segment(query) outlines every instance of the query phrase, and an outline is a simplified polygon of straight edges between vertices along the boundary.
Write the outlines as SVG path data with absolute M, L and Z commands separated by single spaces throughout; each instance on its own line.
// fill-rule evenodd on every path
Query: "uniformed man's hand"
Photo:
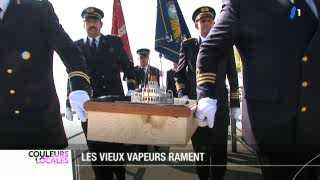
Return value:
M 72 109 L 74 109 L 77 114 L 79 118 L 82 122 L 86 122 L 87 120 L 87 114 L 84 108 L 84 103 L 90 100 L 89 96 L 87 92 L 82 90 L 78 90 L 71 92 L 69 95 L 69 99 Z
M 233 107 L 235 108 L 231 108 L 231 118 L 236 120 L 237 121 L 241 121 L 241 111 L 239 107 Z
M 72 121 L 73 120 L 73 116 L 71 108 L 67 107 L 65 113 L 65 118 L 68 120 Z
M 203 127 L 208 126 L 209 128 L 213 128 L 214 125 L 215 115 L 217 108 L 217 100 L 215 99 L 207 98 L 203 98 L 198 101 L 198 103 L 196 113 L 196 118 L 198 119 L 198 123 L 200 127 Z

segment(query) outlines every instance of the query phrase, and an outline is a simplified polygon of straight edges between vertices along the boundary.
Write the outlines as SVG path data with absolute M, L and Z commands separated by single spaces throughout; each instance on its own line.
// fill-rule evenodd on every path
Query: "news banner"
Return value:
M 204 160 L 204 153 L 184 152 L 105 152 L 90 152 L 86 151 L 82 152 L 78 150 L 0 150 L 0 158 L 2 161 L 0 168 L 7 170 L 0 173 L 0 178 L 2 179 L 15 176 L 15 179 L 21 178 L 37 180 L 43 179 L 45 176 L 47 180 L 61 179 L 66 180 L 75 180 L 79 179 L 79 168 L 82 167 L 91 167 L 94 161 L 106 162 L 99 166 L 166 166 L 184 166 L 188 165 L 189 166 L 193 164 Z M 118 162 L 124 162 L 124 165 L 116 165 Z M 17 169 L 19 169 L 19 173 L 15 173 Z M 115 163 L 111 165 L 108 163 Z

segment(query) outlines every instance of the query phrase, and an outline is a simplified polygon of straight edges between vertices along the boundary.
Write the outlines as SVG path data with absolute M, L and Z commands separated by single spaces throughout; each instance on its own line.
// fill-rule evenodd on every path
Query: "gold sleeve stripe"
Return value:
M 203 80 L 201 81 L 197 81 L 197 84 L 198 86 L 203 84 L 206 83 L 215 84 L 215 81 L 213 80 Z
M 89 76 L 83 73 L 79 73 L 73 72 L 68 75 L 70 79 L 71 75 L 72 77 L 77 76 L 85 77 L 86 79 L 90 79 Z
M 241 93 L 237 93 L 235 94 L 231 93 L 232 97 L 234 95 L 235 96 L 239 96 L 240 94 Z
M 81 77 L 85 79 L 88 83 L 90 83 L 90 79 L 88 75 L 80 71 L 74 71 L 68 74 L 68 78 L 71 79 L 73 77 Z
M 69 79 L 72 75 L 72 77 L 76 76 L 80 76 L 86 79 L 90 80 L 89 76 L 86 74 L 80 71 L 76 71 L 69 73 L 68 77 L 69 75 Z
M 81 77 L 84 78 L 90 85 L 90 79 L 87 77 L 81 74 L 71 74 L 73 75 L 69 75 L 69 79 L 71 79 L 73 77 Z
M 70 73 L 69 72 L 69 76 L 73 74 L 81 74 L 88 77 L 89 79 L 89 76 L 85 73 L 81 71 L 74 71 Z
M 181 83 L 175 83 L 176 89 L 177 91 L 181 91 L 180 90 L 185 88 L 185 85 Z
M 127 79 L 127 83 L 135 83 L 137 82 L 133 79 Z
M 232 94 L 231 92 L 230 98 L 233 99 L 239 99 L 240 98 L 240 94 Z
M 217 77 L 214 75 L 198 75 L 195 77 Z
M 198 72 L 197 77 L 207 76 L 211 76 L 215 77 L 217 75 L 214 73 L 199 73 Z
M 231 96 L 239 96 L 241 94 L 231 94 Z
M 240 95 L 240 92 L 238 91 L 234 91 L 229 93 L 232 95 Z
M 207 80 L 211 80 L 215 81 L 217 79 L 214 77 L 199 77 L 201 78 L 197 78 L 197 81 Z

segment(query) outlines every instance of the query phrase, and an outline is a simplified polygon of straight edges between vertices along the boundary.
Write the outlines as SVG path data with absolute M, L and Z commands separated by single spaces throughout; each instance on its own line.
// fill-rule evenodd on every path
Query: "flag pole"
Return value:
M 164 87 L 163 78 L 163 66 L 161 65 L 163 65 L 162 61 L 162 57 L 163 57 L 162 53 L 159 53 L 160 63 L 160 71 L 161 85 L 160 87 Z

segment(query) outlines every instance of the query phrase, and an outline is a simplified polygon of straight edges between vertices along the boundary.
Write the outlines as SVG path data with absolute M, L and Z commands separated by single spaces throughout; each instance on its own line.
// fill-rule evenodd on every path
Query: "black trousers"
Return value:
M 98 160 L 93 162 L 92 161 L 93 168 L 96 178 L 96 180 L 114 180 L 115 175 L 117 180 L 125 180 L 125 172 L 124 162 L 117 162 L 111 163 L 103 162 Z M 103 152 L 124 152 L 124 148 L 123 144 L 117 143 L 95 142 L 97 141 L 87 141 L 89 151 L 98 153 Z M 86 137 L 87 137 L 87 122 L 81 124 Z M 113 166 L 108 166 L 108 165 L 112 165 Z
M 227 157 L 227 141 L 228 135 L 229 113 L 227 105 L 221 106 L 221 104 L 216 114 L 215 124 L 213 128 L 205 127 L 198 127 L 198 128 L 192 137 L 193 148 L 195 152 L 201 152 L 205 153 L 204 157 L 204 161 L 200 162 L 196 162 L 196 168 L 198 176 L 200 180 L 223 180 L 226 171 Z M 200 166 L 204 164 L 206 166 Z
M 295 136 L 296 130 L 297 116 L 295 112 L 298 108 L 289 109 L 293 106 L 283 103 L 272 103 L 252 101 L 247 102 L 249 116 L 254 137 L 255 137 L 258 149 L 257 152 L 259 161 L 260 161 L 263 178 L 265 180 L 272 180 L 276 179 L 287 180 L 291 180 L 294 178 L 297 180 L 316 180 L 319 175 L 319 167 L 303 167 L 307 162 L 320 153 L 319 149 L 315 149 L 312 147 L 297 145 Z M 312 163 L 319 165 L 320 157 Z

